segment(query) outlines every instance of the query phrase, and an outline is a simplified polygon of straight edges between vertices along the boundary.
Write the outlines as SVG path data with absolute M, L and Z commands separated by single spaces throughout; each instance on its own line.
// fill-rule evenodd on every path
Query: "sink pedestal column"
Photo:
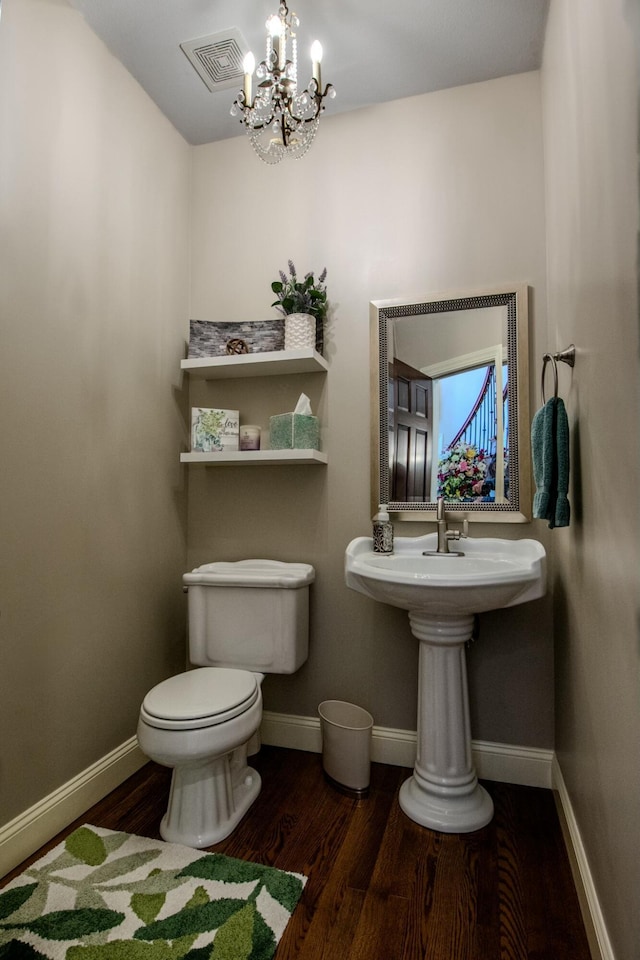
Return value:
M 472 637 L 473 616 L 437 616 L 411 611 L 409 615 L 412 632 L 420 641 L 417 734 L 417 757 L 413 774 L 401 787 L 399 798 L 401 809 L 415 822 L 436 830 L 451 833 L 465 833 L 479 829 L 489 823 L 493 815 L 493 801 L 478 781 L 472 761 L 465 649 L 465 643 Z

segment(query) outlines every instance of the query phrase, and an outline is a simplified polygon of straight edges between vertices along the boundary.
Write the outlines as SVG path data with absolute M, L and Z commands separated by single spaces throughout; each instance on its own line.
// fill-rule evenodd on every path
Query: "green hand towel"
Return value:
M 551 398 L 535 415 L 532 423 L 531 438 L 533 471 L 536 488 L 533 504 L 533 516 L 537 519 L 547 519 L 550 528 L 568 526 L 570 521 L 570 505 L 568 499 L 569 467 L 569 435 L 568 420 L 564 403 L 561 398 Z

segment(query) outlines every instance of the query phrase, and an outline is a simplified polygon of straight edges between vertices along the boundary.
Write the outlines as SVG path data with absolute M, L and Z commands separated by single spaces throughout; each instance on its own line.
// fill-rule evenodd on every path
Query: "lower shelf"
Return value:
M 226 466 L 272 464 L 295 465 L 323 465 L 328 463 L 327 453 L 311 449 L 287 450 L 236 451 L 220 453 L 206 453 L 198 452 L 182 453 L 180 457 L 181 463 L 210 466 Z

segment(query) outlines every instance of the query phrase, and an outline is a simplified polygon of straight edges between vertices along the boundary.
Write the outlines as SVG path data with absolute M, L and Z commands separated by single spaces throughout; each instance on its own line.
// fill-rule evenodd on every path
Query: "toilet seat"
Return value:
M 260 696 L 260 685 L 255 674 L 247 670 L 213 667 L 202 667 L 173 677 L 161 682 L 148 693 L 143 702 L 141 710 L 141 718 L 152 727 L 176 731 L 199 729 L 221 724 L 247 711 Z

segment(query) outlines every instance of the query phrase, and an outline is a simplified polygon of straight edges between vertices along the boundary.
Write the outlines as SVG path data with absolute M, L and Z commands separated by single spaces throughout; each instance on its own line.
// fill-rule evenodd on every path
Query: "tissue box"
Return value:
M 239 447 L 239 411 L 213 408 L 192 408 L 192 425 L 191 448 L 193 452 L 216 452 L 237 451 Z
M 270 417 L 270 444 L 272 450 L 285 449 L 319 449 L 319 424 L 317 416 L 293 413 L 287 413 Z

